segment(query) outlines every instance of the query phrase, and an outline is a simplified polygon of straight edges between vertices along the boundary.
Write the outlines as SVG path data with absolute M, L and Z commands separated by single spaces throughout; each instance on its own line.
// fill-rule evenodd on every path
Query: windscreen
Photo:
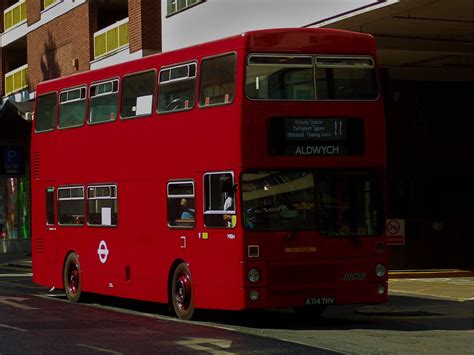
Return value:
M 378 235 L 383 232 L 381 194 L 373 175 L 366 172 L 340 171 L 306 171 L 279 171 L 248 173 L 242 174 L 242 198 L 245 228 L 249 230 L 264 231 L 272 231 L 315 230 L 326 236 L 363 236 Z
M 378 93 L 374 63 L 372 57 L 332 56 L 318 56 L 262 55 L 253 54 L 248 57 L 246 76 L 246 93 L 248 98 L 264 100 L 287 100 L 300 101 L 323 100 L 373 100 L 378 97 Z

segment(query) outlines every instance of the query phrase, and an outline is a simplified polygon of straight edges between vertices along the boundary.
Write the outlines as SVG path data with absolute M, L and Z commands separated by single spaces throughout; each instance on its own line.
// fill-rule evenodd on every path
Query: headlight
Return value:
M 259 280 L 260 276 L 259 277 L 259 272 L 255 269 L 251 269 L 248 273 L 248 278 L 250 282 L 255 283 Z
M 250 290 L 249 296 L 250 300 L 255 301 L 257 301 L 259 298 L 259 292 L 256 290 L 252 290 L 251 292 Z
M 386 268 L 381 264 L 377 264 L 375 268 L 375 272 L 376 276 L 381 277 L 383 277 L 386 273 Z
M 379 295 L 383 295 L 385 292 L 385 286 L 383 285 L 378 285 L 377 288 L 377 294 Z

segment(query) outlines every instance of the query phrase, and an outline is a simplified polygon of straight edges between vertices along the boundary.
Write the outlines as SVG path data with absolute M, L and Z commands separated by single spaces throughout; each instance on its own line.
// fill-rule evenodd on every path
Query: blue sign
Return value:
M 3 149 L 2 159 L 3 161 L 0 167 L 0 175 L 12 175 L 21 174 L 23 169 L 22 168 L 22 162 L 21 149 L 18 147 L 7 147 Z

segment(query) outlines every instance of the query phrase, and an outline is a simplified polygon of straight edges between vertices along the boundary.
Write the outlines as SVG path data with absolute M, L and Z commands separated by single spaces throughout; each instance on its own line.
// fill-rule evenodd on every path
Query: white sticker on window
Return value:
M 152 110 L 152 107 L 153 95 L 147 95 L 145 96 L 141 96 L 137 97 L 137 99 L 136 104 L 137 102 L 136 111 L 136 115 L 142 115 L 151 114 Z
M 111 208 L 109 207 L 104 207 L 102 208 L 101 209 L 101 225 L 111 226 L 112 224 L 111 218 L 112 214 Z

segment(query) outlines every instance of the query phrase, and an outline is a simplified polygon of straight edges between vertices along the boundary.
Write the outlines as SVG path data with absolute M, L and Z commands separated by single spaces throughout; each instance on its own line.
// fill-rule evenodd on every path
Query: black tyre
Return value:
M 187 320 L 191 318 L 194 312 L 194 302 L 192 285 L 192 281 L 190 271 L 185 263 L 180 263 L 174 271 L 173 276 L 171 283 L 171 302 L 175 313 L 178 318 L 185 320 Z
M 64 289 L 67 297 L 69 301 L 74 302 L 79 302 L 82 293 L 81 284 L 81 275 L 80 266 L 77 255 L 74 253 L 70 253 L 66 259 L 64 266 L 63 275 L 63 279 Z

